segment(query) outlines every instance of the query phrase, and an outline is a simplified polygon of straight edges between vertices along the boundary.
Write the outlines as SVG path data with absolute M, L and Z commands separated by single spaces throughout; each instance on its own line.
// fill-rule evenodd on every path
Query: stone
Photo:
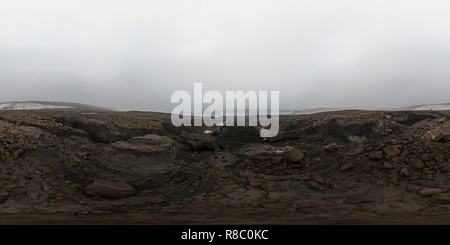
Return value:
M 402 168 L 400 172 L 400 176 L 406 177 L 410 177 L 411 175 L 406 167 Z
M 260 180 L 256 179 L 249 179 L 249 185 L 259 188 L 262 184 L 262 182 Z
M 412 159 L 410 162 L 411 165 L 413 169 L 418 170 L 420 170 L 424 168 L 425 166 L 425 164 L 419 159 Z
M 113 182 L 101 179 L 95 179 L 92 183 L 82 190 L 85 193 L 89 195 L 103 197 L 124 197 L 133 195 L 136 193 L 136 189 L 132 186 L 124 182 Z
M 24 153 L 23 149 L 17 149 L 19 150 L 15 150 L 12 154 L 13 159 L 16 160 Z
M 0 204 L 4 202 L 9 196 L 9 193 L 5 192 L 7 193 L 0 193 Z
M 324 148 L 326 151 L 332 153 L 330 152 L 334 152 L 338 150 L 338 148 L 336 144 L 331 144 L 324 147 Z
M 316 205 L 312 202 L 301 202 L 297 204 L 300 208 L 306 208 L 313 207 Z
M 319 184 L 315 181 L 313 180 L 311 180 L 307 182 L 307 187 L 315 189 L 319 189 L 320 188 Z
M 389 169 L 393 168 L 392 164 L 391 164 L 388 162 L 383 162 L 382 168 L 385 169 Z
M 10 175 L 8 174 L 0 174 L 0 179 L 7 180 L 11 179 L 10 178 Z
M 287 158 L 288 162 L 293 163 L 294 163 L 298 162 L 304 158 L 304 154 L 298 149 L 294 148 L 290 150 L 287 156 Z
M 273 164 L 277 165 L 282 163 L 283 161 L 283 157 L 273 157 L 272 160 L 272 164 Z
M 404 197 L 404 193 L 400 192 L 401 193 L 397 193 L 396 196 L 400 198 L 403 198 Z
M 77 155 L 78 157 L 86 160 L 88 159 L 88 155 L 90 155 L 90 152 L 78 152 Z
M 383 152 L 381 151 L 377 151 L 369 153 L 369 159 L 374 160 L 379 160 L 383 159 Z
M 364 152 L 364 148 L 362 147 L 358 147 L 357 149 L 356 147 L 354 154 L 359 154 Z
M 113 202 L 111 203 L 115 206 L 121 207 L 125 205 L 127 203 L 124 201 L 115 201 L 117 202 Z
M 149 202 L 153 204 L 159 204 L 166 203 L 166 199 L 164 195 L 159 195 L 155 197 L 150 200 Z
M 384 148 L 383 149 L 383 153 L 390 156 L 395 156 L 400 154 L 401 152 L 401 150 L 396 147 L 392 145 L 389 145 Z
M 309 214 L 318 214 L 323 213 L 323 210 L 318 207 L 314 206 L 316 207 L 302 208 L 300 207 L 296 208 L 296 210 L 302 213 Z
M 333 191 L 340 192 L 342 192 L 346 190 L 337 184 L 332 184 L 331 186 Z
M 397 204 L 391 204 L 387 206 L 390 206 L 388 207 L 395 208 L 400 208 L 401 206 Z
M 317 183 L 321 184 L 325 184 L 325 181 L 323 177 L 316 175 L 314 175 L 313 178 Z
M 326 201 L 325 204 L 328 206 L 333 206 L 336 204 L 330 201 Z
M 429 130 L 424 136 L 425 139 L 429 141 L 438 141 L 443 138 L 447 138 L 448 136 L 449 135 L 445 132 L 440 130 Z
M 443 172 L 448 172 L 450 169 L 450 164 L 448 163 L 444 165 L 442 169 Z
M 371 166 L 367 165 L 363 167 L 363 171 L 368 172 L 372 171 L 371 170 Z
M 436 183 L 434 181 L 426 180 L 428 181 L 424 181 L 420 183 L 420 186 L 428 188 L 434 188 L 436 187 Z
M 340 171 L 344 171 L 353 169 L 354 168 L 354 164 L 352 163 L 348 163 L 346 164 L 345 164 L 340 167 Z
M 371 203 L 376 202 L 372 199 L 371 199 L 363 197 L 351 197 L 349 198 L 345 201 L 342 203 L 347 204 L 358 204 Z
M 426 189 L 422 189 L 418 191 L 417 190 L 417 194 L 423 196 L 429 196 L 439 193 L 446 192 L 444 189 L 440 188 L 424 188 Z
M 450 193 L 439 193 L 432 195 L 430 198 L 430 202 L 436 203 L 439 204 L 450 204 Z

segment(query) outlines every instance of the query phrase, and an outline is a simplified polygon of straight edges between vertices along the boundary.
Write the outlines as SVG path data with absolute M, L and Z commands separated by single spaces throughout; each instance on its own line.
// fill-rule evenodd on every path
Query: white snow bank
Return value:
M 45 104 L 33 103 L 2 103 L 4 104 L 0 104 L 0 110 L 12 110 L 31 109 L 45 109 L 64 108 L 74 108 L 76 107 L 69 106 L 49 105 Z

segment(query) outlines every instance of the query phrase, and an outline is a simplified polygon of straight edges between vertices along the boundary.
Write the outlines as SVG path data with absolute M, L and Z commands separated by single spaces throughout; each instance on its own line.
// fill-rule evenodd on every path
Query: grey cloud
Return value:
M 170 111 L 176 106 L 170 103 L 171 94 L 178 90 L 193 92 L 193 83 L 203 82 L 203 90 L 232 91 L 280 91 L 280 108 L 293 109 L 340 106 L 367 106 L 398 107 L 416 104 L 448 102 L 446 92 L 450 89 L 448 66 L 450 62 L 450 33 L 444 23 L 450 23 L 450 18 L 444 10 L 447 2 L 433 3 L 402 1 L 382 1 L 366 4 L 356 1 L 283 1 L 276 3 L 269 1 L 68 1 L 61 2 L 40 1 L 9 2 L 0 3 L 0 82 L 5 89 L 0 90 L 1 101 L 38 100 L 76 102 L 127 110 L 145 110 Z

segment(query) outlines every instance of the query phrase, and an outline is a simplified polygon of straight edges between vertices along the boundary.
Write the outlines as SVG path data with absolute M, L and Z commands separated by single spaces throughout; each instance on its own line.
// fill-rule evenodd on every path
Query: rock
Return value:
M 436 187 L 436 183 L 433 181 L 427 180 L 429 181 L 422 182 L 420 185 L 423 187 L 434 188 Z
M 444 119 L 438 119 L 437 122 L 440 123 L 444 123 Z
M 78 152 L 77 155 L 78 157 L 86 160 L 87 158 L 88 160 L 88 155 L 90 155 L 90 152 Z
M 394 156 L 399 155 L 401 152 L 401 150 L 396 147 L 392 145 L 389 145 L 384 148 L 383 149 L 383 153 L 387 155 Z
M 425 139 L 429 141 L 431 140 L 434 141 L 438 141 L 443 138 L 447 138 L 448 136 L 449 135 L 445 132 L 440 130 L 429 130 L 424 136 Z
M 438 193 L 447 192 L 443 189 L 439 188 L 425 188 L 427 189 L 422 189 L 418 191 L 417 192 L 418 195 L 425 196 L 430 196 Z
M 336 144 L 331 144 L 324 147 L 324 149 L 328 152 L 334 152 L 338 150 L 338 148 Z
M 277 165 L 282 163 L 283 161 L 283 157 L 273 157 L 272 160 L 272 164 L 273 164 Z
M 403 168 L 402 168 L 400 172 L 400 176 L 406 177 L 410 177 L 411 176 L 407 168 L 405 167 Z
M 436 203 L 439 204 L 450 204 L 450 193 L 439 193 L 432 195 L 430 198 L 430 202 Z
M 296 208 L 296 210 L 302 213 L 311 214 L 318 214 L 323 213 L 323 210 L 318 207 L 314 206 L 316 207 L 302 208 L 300 207 Z
M 387 206 L 390 206 L 388 207 L 395 208 L 400 208 L 401 206 L 397 204 L 391 204 Z
M 346 190 L 337 184 L 332 184 L 334 185 L 331 185 L 333 191 L 340 192 L 342 192 Z
M 369 153 L 369 159 L 374 160 L 379 160 L 383 159 L 383 152 L 381 151 L 377 151 Z
M 0 204 L 4 202 L 9 196 L 9 193 L 5 192 L 7 193 L 0 193 Z
M 304 158 L 304 154 L 298 149 L 294 148 L 290 150 L 287 156 L 287 158 L 288 162 L 293 163 L 294 163 L 298 162 Z
M 345 164 L 340 167 L 340 171 L 344 171 L 353 169 L 354 168 L 354 164 L 352 163 L 348 163 L 346 164 Z
M 430 161 L 434 159 L 435 155 L 433 154 L 422 154 L 421 159 L 423 161 Z
M 326 205 L 329 206 L 333 206 L 336 204 L 330 201 L 326 201 Z
M 160 136 L 152 134 L 147 134 L 147 135 L 135 137 L 125 142 L 123 141 L 118 141 L 110 144 L 120 149 L 127 150 L 131 150 L 149 154 L 155 157 L 163 157 L 171 159 L 175 158 L 178 151 L 177 143 L 169 137 L 165 136 Z
M 166 199 L 164 195 L 159 195 L 155 197 L 150 200 L 149 202 L 153 204 L 159 204 L 166 203 Z
M 316 175 L 314 175 L 313 178 L 317 183 L 321 184 L 325 184 L 324 179 L 323 177 Z
M 363 197 L 351 197 L 349 198 L 345 201 L 342 203 L 347 204 L 358 204 L 371 203 L 376 202 L 372 199 L 371 199 Z
M 385 169 L 389 169 L 393 168 L 392 164 L 391 164 L 388 162 L 383 162 L 382 168 Z
M 300 208 L 306 208 L 313 207 L 316 205 L 312 202 L 301 202 L 297 204 Z
M 10 175 L 8 174 L 0 174 L 0 179 L 7 180 L 11 179 L 10 178 Z
M 100 179 L 96 179 L 89 185 L 85 188 L 81 190 L 88 195 L 103 197 L 122 197 L 134 195 L 136 193 L 136 189 L 132 186 L 124 182 L 113 182 Z
M 412 159 L 410 162 L 411 165 L 413 169 L 418 170 L 420 170 L 424 168 L 425 166 L 425 164 L 419 159 Z
M 363 167 L 363 171 L 368 172 L 372 171 L 371 170 L 371 166 L 367 165 Z
M 260 180 L 256 179 L 249 179 L 249 185 L 259 188 L 262 184 L 262 182 Z
M 448 163 L 444 165 L 442 169 L 443 172 L 448 172 L 450 169 L 450 164 Z
M 113 202 L 111 203 L 115 206 L 121 207 L 125 205 L 127 203 L 124 201 L 115 201 L 117 202 Z
M 319 184 L 315 181 L 313 180 L 311 180 L 307 182 L 307 187 L 314 189 L 318 189 L 320 188 Z
M 16 160 L 24 153 L 23 149 L 17 149 L 19 150 L 15 150 L 12 154 L 13 159 Z

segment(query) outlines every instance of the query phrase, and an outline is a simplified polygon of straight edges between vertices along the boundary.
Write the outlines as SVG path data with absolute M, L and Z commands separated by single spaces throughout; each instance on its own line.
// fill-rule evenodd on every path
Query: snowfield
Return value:
M 76 108 L 71 106 L 52 105 L 35 103 L 2 103 L 4 104 L 0 104 L 0 110 L 16 110 L 27 109 L 25 110 L 34 109 L 47 109 L 66 108 Z

